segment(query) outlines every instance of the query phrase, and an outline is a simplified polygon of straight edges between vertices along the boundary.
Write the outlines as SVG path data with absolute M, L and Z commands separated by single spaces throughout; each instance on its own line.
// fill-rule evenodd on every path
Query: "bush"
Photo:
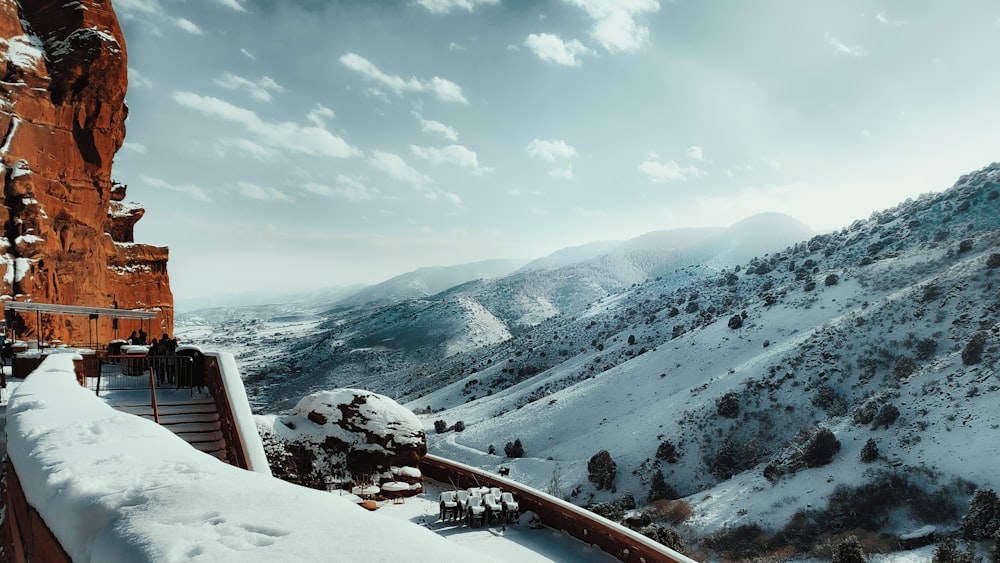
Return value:
M 679 552 L 686 550 L 686 547 L 679 535 L 676 531 L 670 528 L 656 525 L 655 523 L 641 528 L 637 531 L 641 534 L 667 547 Z
M 648 502 L 651 503 L 658 500 L 667 499 L 674 499 L 678 497 L 676 490 L 666 482 L 662 470 L 657 470 L 653 476 L 648 493 Z
M 1000 530 L 1000 499 L 994 489 L 981 489 L 974 492 L 969 511 L 963 519 L 960 528 L 963 536 L 969 540 L 983 540 L 992 539 Z
M 962 360 L 965 365 L 973 365 L 978 364 L 981 360 L 987 338 L 986 332 L 979 332 L 971 338 L 962 351 Z
M 658 447 L 655 455 L 656 459 L 672 464 L 678 461 L 679 454 L 674 444 L 668 440 L 664 440 Z
M 840 278 L 835 274 L 829 274 L 824 281 L 825 286 L 832 286 L 837 284 Z
M 455 433 L 456 432 L 460 432 L 464 431 L 465 427 L 465 425 L 463 421 L 457 421 L 454 426 Z
M 860 541 L 857 536 L 852 535 L 846 538 L 837 545 L 833 554 L 831 561 L 833 563 L 866 563 L 866 559 Z
M 955 539 L 950 536 L 938 543 L 934 551 L 932 559 L 932 563 L 981 563 L 982 559 L 976 556 L 973 546 L 967 546 L 967 550 L 963 552 L 958 549 Z
M 958 250 L 960 253 L 967 252 L 971 251 L 973 247 L 973 241 L 970 239 L 965 239 L 960 241 Z
M 840 449 L 841 445 L 833 432 L 828 429 L 822 428 L 812 435 L 805 447 L 802 454 L 802 460 L 806 466 L 811 468 L 818 467 L 829 464 Z
M 824 410 L 829 416 L 839 416 L 845 414 L 847 410 L 847 405 L 846 401 L 834 388 L 827 384 L 822 384 L 816 389 L 816 393 L 812 400 L 812 404 Z
M 861 450 L 860 459 L 863 463 L 871 463 L 877 461 L 880 457 L 880 453 L 877 444 L 873 438 L 869 438 Z
M 617 472 L 617 467 L 610 454 L 607 450 L 601 450 L 593 456 L 588 463 L 588 480 L 596 486 L 597 490 L 612 489 L 614 480 Z
M 872 422 L 878 413 L 878 405 L 873 401 L 869 401 L 852 412 L 852 419 L 855 424 L 860 425 L 866 425 Z
M 614 522 L 620 522 L 624 517 L 624 511 L 617 503 L 611 502 L 606 503 L 598 503 L 587 506 L 587 510 L 588 510 L 605 518 Z
M 434 426 L 436 433 L 440 434 L 446 432 L 448 427 L 446 421 L 439 419 L 434 422 Z
M 690 519 L 693 515 L 693 510 L 687 502 L 680 500 L 663 500 L 653 501 L 644 511 L 652 520 L 663 521 L 673 524 L 680 524 Z
M 933 357 L 937 350 L 938 345 L 936 341 L 930 338 L 926 338 L 917 342 L 916 347 L 916 358 L 919 360 L 927 360 Z
M 885 404 L 878 412 L 872 424 L 872 429 L 875 430 L 883 426 L 887 429 L 898 419 L 900 413 L 897 407 L 891 404 Z
M 741 315 L 733 315 L 728 322 L 728 327 L 733 330 L 740 329 L 743 325 L 743 319 Z
M 509 442 L 505 445 L 504 450 L 506 457 L 511 458 L 520 458 L 524 456 L 524 450 L 520 439 L 517 439 L 513 442 Z
M 738 393 L 731 391 L 720 397 L 716 400 L 717 411 L 718 415 L 727 418 L 734 419 L 738 417 L 740 410 L 740 398 Z
M 1000 253 L 991 253 L 987 259 L 986 264 L 987 268 L 991 269 L 1000 267 Z
M 893 375 L 898 380 L 904 380 L 917 371 L 918 367 L 916 362 L 910 358 L 905 357 L 898 359 L 893 369 Z

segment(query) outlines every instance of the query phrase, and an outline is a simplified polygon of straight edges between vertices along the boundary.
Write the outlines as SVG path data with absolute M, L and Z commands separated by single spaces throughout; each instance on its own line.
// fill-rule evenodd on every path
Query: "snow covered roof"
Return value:
M 50 356 L 14 392 L 7 409 L 8 455 L 20 478 L 28 502 L 37 509 L 73 561 L 113 563 L 137 561 L 303 561 L 307 560 L 398 561 L 489 560 L 486 554 L 465 549 L 417 525 L 365 511 L 343 497 L 301 487 L 257 473 L 236 468 L 195 450 L 168 430 L 148 420 L 117 411 L 76 383 L 70 353 Z

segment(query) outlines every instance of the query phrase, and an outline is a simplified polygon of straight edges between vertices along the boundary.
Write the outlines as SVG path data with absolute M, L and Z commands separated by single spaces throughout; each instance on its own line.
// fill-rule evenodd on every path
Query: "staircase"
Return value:
M 188 393 L 162 394 L 158 393 L 158 409 L 160 425 L 170 430 L 197 449 L 228 463 L 226 443 L 222 433 L 220 420 L 215 403 L 211 396 L 197 393 L 194 397 L 184 396 Z M 127 402 L 114 404 L 115 409 L 154 421 L 153 411 L 147 396 L 146 401 Z

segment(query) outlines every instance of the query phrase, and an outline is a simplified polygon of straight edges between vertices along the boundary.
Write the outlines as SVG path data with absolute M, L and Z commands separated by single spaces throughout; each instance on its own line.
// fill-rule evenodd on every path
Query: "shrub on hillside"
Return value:
M 443 420 L 439 419 L 434 422 L 434 426 L 436 433 L 440 434 L 446 432 L 448 427 L 447 423 Z
M 661 470 L 657 470 L 653 475 L 648 493 L 648 502 L 652 502 L 664 499 L 674 499 L 678 497 L 676 490 L 665 481 L 665 476 Z
M 821 384 L 816 390 L 816 392 L 811 401 L 813 405 L 824 410 L 830 416 L 840 416 L 846 413 L 847 409 L 847 404 L 845 399 L 831 386 L 827 384 Z
M 657 460 L 665 461 L 672 464 L 678 461 L 679 454 L 674 444 L 669 440 L 665 440 L 660 443 L 657 449 L 655 456 Z
M 857 408 L 852 413 L 852 421 L 858 425 L 866 425 L 872 422 L 878 413 L 878 407 L 876 401 L 869 401 Z
M 588 480 L 596 486 L 597 490 L 612 489 L 617 470 L 617 466 L 610 454 L 607 450 L 601 450 L 594 455 L 588 462 Z
M 986 332 L 977 332 L 970 340 L 962 350 L 962 360 L 965 365 L 973 365 L 978 364 L 981 360 L 987 338 Z
M 872 429 L 876 431 L 879 427 L 883 427 L 887 429 L 898 419 L 900 412 L 897 407 L 891 404 L 886 404 L 881 407 L 873 421 Z
M 734 419 L 738 417 L 740 410 L 740 397 L 738 393 L 731 391 L 726 393 L 722 396 L 716 399 L 717 415 L 727 418 Z
M 839 276 L 835 274 L 829 274 L 824 281 L 825 286 L 832 286 L 837 284 L 839 280 Z
M 970 239 L 965 239 L 960 241 L 958 251 L 962 253 L 971 251 L 973 247 L 973 241 Z
M 980 489 L 974 492 L 969 511 L 962 520 L 960 531 L 967 540 L 983 540 L 992 539 L 1000 530 L 1000 499 L 994 489 Z
M 853 535 L 846 538 L 837 545 L 832 556 L 831 563 L 866 563 L 866 558 L 858 537 Z
M 519 438 L 514 440 L 516 441 L 509 442 L 505 445 L 504 450 L 506 457 L 511 458 L 520 458 L 524 456 L 525 452 L 522 444 Z
M 743 317 L 740 315 L 733 315 L 728 321 L 728 328 L 735 330 L 742 328 L 743 324 Z
M 933 357 L 937 350 L 938 345 L 936 341 L 930 338 L 924 338 L 917 342 L 916 347 L 916 358 L 919 360 L 927 360 Z
M 671 528 L 660 526 L 655 524 L 651 524 L 636 530 L 641 534 L 667 547 L 679 552 L 686 550 L 686 546 L 677 532 Z
M 802 460 L 807 467 L 814 468 L 829 464 L 840 449 L 841 445 L 833 432 L 828 429 L 821 428 L 810 438 L 803 450 L 802 456 Z
M 860 460 L 864 463 L 871 463 L 877 461 L 880 457 L 880 453 L 876 442 L 873 438 L 869 438 L 863 447 L 860 454 Z
M 464 421 L 460 421 L 455 422 L 454 428 L 455 432 L 460 432 L 464 431 L 465 427 Z
M 955 539 L 951 537 L 947 537 L 936 545 L 932 558 L 932 563 L 982 563 L 982 558 L 977 556 L 973 546 L 967 545 L 966 551 L 961 551 L 958 547 Z
M 693 510 L 687 502 L 680 500 L 671 500 L 661 499 L 653 502 L 644 510 L 651 520 L 660 521 L 664 521 L 673 524 L 680 524 L 690 519 L 693 515 Z
M 617 503 L 611 502 L 604 503 L 597 503 L 587 506 L 587 510 L 614 522 L 620 522 L 624 517 L 625 512 Z
M 917 363 L 912 359 L 907 357 L 903 357 L 898 359 L 893 369 L 893 375 L 898 380 L 904 380 L 917 371 L 918 367 Z
M 991 253 L 987 259 L 986 264 L 987 268 L 992 269 L 996 268 L 1000 268 L 1000 253 Z

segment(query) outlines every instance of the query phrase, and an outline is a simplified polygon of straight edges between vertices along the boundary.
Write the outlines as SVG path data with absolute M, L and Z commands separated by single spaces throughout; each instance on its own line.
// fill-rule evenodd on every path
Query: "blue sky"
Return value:
M 995 161 L 1000 147 L 1000 77 L 991 69 L 1000 49 L 1000 5 L 984 0 L 957 3 L 790 0 L 739 1 L 651 0 L 413 0 L 409 1 L 237 0 L 115 0 L 129 54 L 128 133 L 113 174 L 148 211 L 136 230 L 137 241 L 171 247 L 170 275 L 178 306 L 205 293 L 271 292 L 377 282 L 416 268 L 499 258 L 535 258 L 567 246 L 679 227 L 727 226 L 760 211 L 786 212 L 817 229 L 835 229 L 924 192 L 946 189 L 961 175 Z

